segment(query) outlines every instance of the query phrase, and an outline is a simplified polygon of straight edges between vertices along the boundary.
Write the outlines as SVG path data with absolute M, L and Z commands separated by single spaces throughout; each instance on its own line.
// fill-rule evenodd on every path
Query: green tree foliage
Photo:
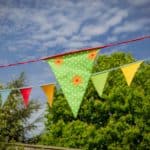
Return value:
M 0 108 L 0 141 L 3 142 L 26 142 L 27 139 L 25 135 L 28 131 L 32 131 L 31 130 L 36 128 L 36 124 L 35 126 L 36 121 L 40 121 L 38 120 L 33 121 L 35 122 L 29 123 L 28 120 L 31 117 L 32 113 L 40 109 L 40 104 L 36 102 L 36 103 L 32 100 L 30 100 L 27 110 L 24 106 L 23 101 L 21 95 L 18 90 L 13 90 L 7 100 L 3 107 Z M 23 87 L 25 84 L 25 76 L 23 72 L 18 78 L 14 80 L 9 83 L 8 84 L 6 88 L 16 88 Z M 1 99 L 0 102 L 1 104 Z
M 46 132 L 42 135 L 40 143 L 48 145 L 52 145 L 85 149 L 94 150 L 106 149 L 113 150 L 120 150 L 124 149 L 126 150 L 130 149 L 135 150 L 137 149 L 142 150 L 150 149 L 150 93 L 150 65 L 148 62 L 144 62 L 136 74 L 132 83 L 130 87 L 128 87 L 125 79 L 120 69 L 110 72 L 107 81 L 103 94 L 103 98 L 100 98 L 94 88 L 91 81 L 90 81 L 81 106 L 77 119 L 74 118 L 61 89 L 56 91 L 52 110 L 49 106 L 47 109 L 46 122 Z M 99 72 L 105 70 L 135 61 L 135 60 L 130 54 L 119 52 L 109 55 L 102 55 L 98 58 L 93 70 L 93 72 Z

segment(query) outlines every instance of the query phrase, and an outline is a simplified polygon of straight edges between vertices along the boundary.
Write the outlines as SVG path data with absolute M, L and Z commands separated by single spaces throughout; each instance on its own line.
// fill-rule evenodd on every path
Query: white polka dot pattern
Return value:
M 92 52 L 90 51 L 80 52 L 73 54 L 66 55 L 62 57 L 57 58 L 48 60 L 48 63 L 51 67 L 60 85 L 72 111 L 75 117 L 77 117 L 78 111 L 84 95 L 89 79 L 90 78 L 94 60 L 98 51 L 99 50 L 93 50 Z M 57 59 L 58 61 L 55 60 Z

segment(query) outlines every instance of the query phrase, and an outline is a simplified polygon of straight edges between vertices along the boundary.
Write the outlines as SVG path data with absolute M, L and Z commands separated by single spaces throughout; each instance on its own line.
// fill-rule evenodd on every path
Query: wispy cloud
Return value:
M 148 4 L 149 2 L 150 4 L 150 1 L 148 0 L 128 0 L 129 3 L 135 6 L 139 6 Z
M 134 32 L 140 30 L 138 31 L 143 30 L 144 30 L 146 26 L 148 26 L 150 23 L 149 19 L 147 18 L 148 19 L 143 19 L 131 21 L 128 21 L 123 24 L 122 24 L 114 29 L 113 33 L 116 34 L 125 33 Z
M 139 30 L 144 26 L 149 24 L 141 20 L 142 16 L 137 22 L 128 22 L 129 18 L 130 11 L 127 7 L 121 8 L 120 5 L 113 5 L 113 3 L 108 3 L 100 1 L 95 1 L 91 3 L 91 0 L 85 1 L 78 1 L 76 4 L 72 1 L 57 1 L 53 2 L 48 0 L 40 3 L 40 1 L 27 3 L 27 2 L 23 4 L 22 2 L 13 4 L 14 3 L 8 4 L 3 2 L 0 11 L 0 34 L 2 38 L 0 40 L 1 45 L 1 49 L 6 51 L 15 52 L 22 51 L 22 55 L 26 55 L 28 53 L 32 50 L 37 52 L 41 55 L 43 52 L 46 53 L 48 49 L 51 49 L 51 53 L 57 53 L 55 50 L 56 47 L 60 47 L 64 49 L 80 48 L 86 46 L 91 46 L 97 42 L 102 43 L 104 42 L 104 39 L 111 42 L 112 38 L 108 35 L 121 33 L 131 31 L 135 31 Z M 119 38 L 119 34 L 115 39 Z M 136 0 L 136 3 L 141 3 Z M 103 36 L 103 40 L 98 40 L 102 38 Z M 36 53 L 34 55 L 36 58 Z
M 108 9 L 108 13 L 102 17 L 100 16 L 99 16 L 101 21 L 98 21 L 98 23 L 93 23 L 89 25 L 85 25 L 85 27 L 83 27 L 82 32 L 83 35 L 95 36 L 102 35 L 105 33 L 114 26 L 118 24 L 125 18 L 128 16 L 128 12 L 124 10 L 113 9 L 113 12 L 111 9 L 110 13 Z

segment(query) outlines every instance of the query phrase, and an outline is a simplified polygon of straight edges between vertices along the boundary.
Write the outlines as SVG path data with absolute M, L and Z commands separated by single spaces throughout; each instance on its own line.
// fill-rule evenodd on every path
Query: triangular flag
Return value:
M 105 85 L 109 72 L 105 72 L 100 74 L 95 75 L 94 74 L 91 78 L 95 88 L 97 91 L 100 97 L 102 96 L 103 90 L 105 86 Z
M 138 62 L 131 64 L 130 65 L 121 67 L 121 69 L 126 79 L 128 85 L 129 87 L 131 83 L 137 70 L 143 61 L 138 61 Z
M 24 89 L 20 89 L 20 91 L 22 95 L 25 106 L 27 107 L 29 102 L 29 98 L 32 88 L 22 88 Z
M 11 91 L 12 90 L 7 89 L 9 90 L 0 91 L 2 104 L 1 103 L 1 107 L 4 105 Z
M 44 92 L 47 97 L 49 103 L 52 108 L 52 106 L 53 98 L 55 85 L 54 84 L 50 84 L 48 85 L 44 85 L 40 87 L 42 88 Z
M 87 86 L 88 84 L 89 78 L 90 78 L 93 65 L 93 63 L 97 55 L 98 51 L 97 48 L 96 50 L 90 51 L 85 51 L 72 54 L 65 55 L 60 57 L 55 57 L 57 58 L 47 60 L 48 64 L 51 66 L 54 73 L 61 87 L 71 109 L 75 117 L 77 117 L 78 111 Z

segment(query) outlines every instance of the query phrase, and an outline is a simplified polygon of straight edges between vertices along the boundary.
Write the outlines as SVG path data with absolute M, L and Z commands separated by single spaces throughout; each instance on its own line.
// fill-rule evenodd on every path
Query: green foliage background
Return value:
M 35 137 L 33 140 L 26 137 L 27 132 L 31 131 L 37 127 L 35 123 L 40 122 L 41 117 L 30 123 L 29 124 L 28 120 L 34 112 L 39 111 L 40 107 L 40 105 L 39 103 L 32 100 L 30 101 L 27 110 L 24 106 L 22 98 L 20 92 L 17 90 L 12 90 L 12 91 L 9 96 L 7 101 L 6 102 L 3 107 L 1 107 L 0 108 L 0 142 L 3 142 L 4 146 L 0 143 L 0 149 L 2 149 L 2 147 L 5 147 L 5 143 L 10 142 L 29 142 L 30 139 L 33 143 L 37 141 L 37 140 Z M 21 73 L 19 77 L 16 79 L 11 81 L 5 88 L 13 89 L 14 88 L 24 87 L 25 85 L 25 74 L 23 73 Z M 1 106 L 1 98 L 0 96 L 0 106 Z M 1 86 L 0 89 L 2 89 L 5 87 Z
M 103 98 L 100 98 L 94 88 L 92 83 L 90 81 L 81 106 L 79 113 L 77 118 L 75 119 L 61 90 L 62 89 L 56 90 L 54 101 L 53 108 L 48 107 L 46 117 L 47 121 L 45 122 L 46 128 L 46 132 L 41 136 L 40 144 L 60 146 L 65 147 L 69 147 L 85 149 L 94 150 L 106 149 L 113 150 L 119 150 L 123 149 L 126 150 L 130 149 L 135 150 L 137 149 L 142 150 L 146 150 L 150 149 L 150 93 L 150 66 L 149 62 L 144 62 L 136 74 L 132 83 L 130 87 L 128 87 L 124 77 L 120 69 L 111 71 L 107 80 L 103 94 Z M 94 67 L 93 72 L 99 72 L 105 70 L 135 61 L 135 60 L 130 54 L 119 52 L 109 55 L 101 55 L 97 60 Z

